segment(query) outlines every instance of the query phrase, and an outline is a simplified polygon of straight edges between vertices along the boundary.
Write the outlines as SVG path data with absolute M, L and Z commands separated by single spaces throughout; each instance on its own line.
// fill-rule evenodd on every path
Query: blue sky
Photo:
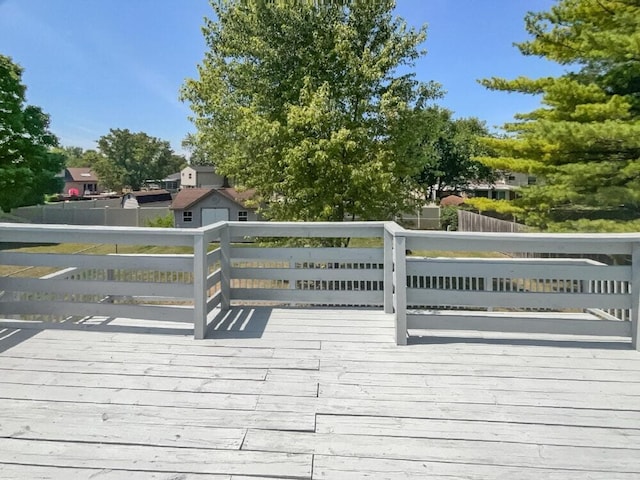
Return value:
M 185 78 L 197 76 L 196 66 L 203 58 L 205 46 L 201 31 L 204 17 L 213 13 L 207 0 L 0 0 L 0 53 L 11 57 L 25 69 L 23 80 L 27 87 L 27 102 L 39 106 L 51 116 L 51 127 L 63 145 L 94 148 L 96 140 L 113 128 L 126 128 L 168 140 L 176 151 L 181 151 L 181 140 L 194 129 L 188 119 L 189 107 L 178 100 L 178 91 Z M 511 78 L 521 75 L 536 77 L 563 73 L 562 67 L 541 59 L 522 56 L 512 43 L 527 39 L 523 19 L 528 10 L 547 10 L 554 2 L 550 0 L 398 0 L 397 13 L 416 27 L 427 23 L 426 56 L 417 62 L 415 72 L 419 80 L 436 80 L 449 93 L 437 103 L 454 111 L 457 117 L 477 116 L 492 128 L 512 119 L 515 113 L 528 111 L 536 107 L 538 100 L 527 96 L 487 91 L 476 79 L 496 76 Z

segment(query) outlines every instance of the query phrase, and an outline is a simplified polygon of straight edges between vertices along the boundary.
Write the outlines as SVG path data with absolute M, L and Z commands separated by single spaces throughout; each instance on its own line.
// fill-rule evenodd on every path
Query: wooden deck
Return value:
M 208 339 L 195 342 L 186 326 L 125 320 L 92 319 L 82 326 L 62 325 L 52 329 L 0 320 L 0 479 L 256 479 L 267 478 L 312 479 L 556 479 L 640 479 L 640 354 L 623 342 L 570 339 L 465 336 L 458 338 L 442 336 L 419 339 L 409 346 L 396 346 L 392 317 L 376 311 L 356 310 L 270 309 L 234 309 L 225 317 L 216 319 Z

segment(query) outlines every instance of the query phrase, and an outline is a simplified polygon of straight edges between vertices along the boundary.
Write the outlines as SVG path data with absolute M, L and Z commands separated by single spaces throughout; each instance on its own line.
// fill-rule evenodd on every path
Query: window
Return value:
M 239 211 L 238 214 L 238 221 L 248 221 L 248 212 L 246 211 Z
M 184 211 L 183 214 L 183 222 L 192 222 L 193 216 L 193 212 L 191 211 Z
M 189 173 L 188 176 L 189 179 L 192 179 L 192 173 Z

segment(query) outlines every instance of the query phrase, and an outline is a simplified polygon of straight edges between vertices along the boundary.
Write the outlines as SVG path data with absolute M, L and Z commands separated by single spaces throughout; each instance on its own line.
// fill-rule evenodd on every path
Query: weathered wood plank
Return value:
M 501 442 L 498 449 L 492 442 L 440 439 L 436 438 L 424 439 L 396 437 L 266 431 L 258 430 L 248 430 L 242 449 L 272 452 L 300 453 L 408 460 L 472 463 L 487 465 L 538 468 L 607 471 L 611 473 L 637 473 L 640 469 L 640 450 L 631 448 L 619 449 L 606 449 L 594 447 L 578 447 L 555 445 L 541 445 Z
M 402 349 L 390 351 L 367 350 L 361 347 L 359 350 L 331 351 L 322 350 L 314 353 L 321 355 L 323 359 L 330 360 L 334 362 L 365 362 L 370 363 L 374 366 L 370 370 L 376 372 L 377 363 L 391 363 L 421 365 L 426 369 L 432 364 L 440 364 L 454 367 L 459 366 L 462 374 L 468 365 L 480 365 L 504 366 L 540 368 L 565 368 L 573 370 L 596 370 L 635 371 L 640 370 L 640 355 L 622 359 L 594 358 L 576 358 L 564 356 L 553 357 L 520 355 L 516 356 L 506 356 L 488 353 L 484 355 L 479 355 L 460 352 L 451 354 L 440 351 Z M 278 352 L 279 355 L 285 355 L 296 356 L 297 350 L 287 352 Z
M 389 401 L 426 402 L 510 405 L 535 406 L 574 408 L 607 409 L 614 405 L 619 409 L 630 410 L 640 410 L 640 399 L 636 396 L 627 396 L 612 394 L 593 393 L 586 395 L 580 392 L 527 392 L 491 390 L 478 390 L 470 388 L 450 388 L 381 386 L 371 386 L 340 384 L 320 384 L 318 395 L 322 397 L 336 399 L 359 399 Z
M 107 388 L 158 391 L 241 394 L 260 395 L 258 394 L 303 396 L 317 396 L 317 382 L 283 382 L 240 380 L 200 379 L 176 377 L 156 377 L 145 375 L 97 374 L 37 372 L 0 369 L 0 385 L 20 384 L 25 385 L 42 385 L 74 387 Z
M 83 342 L 87 339 L 110 343 L 123 343 L 127 345 L 137 344 L 180 345 L 188 347 L 232 347 L 266 349 L 320 349 L 320 340 L 307 341 L 301 340 L 282 341 L 259 338 L 221 340 L 213 338 L 208 338 L 195 342 L 191 335 L 142 335 L 134 333 L 112 331 L 106 332 L 88 329 L 66 331 L 62 329 L 42 329 L 36 325 L 31 326 L 40 331 L 37 338 L 55 340 L 76 339 Z
M 118 389 L 108 388 L 68 387 L 61 386 L 5 384 L 0 390 L 0 398 L 7 399 L 29 399 L 86 403 L 110 403 L 128 405 L 173 406 L 177 407 L 205 409 L 210 408 L 233 410 L 245 410 L 255 408 L 258 399 L 258 395 L 246 395 L 188 392 L 174 392 Z
M 580 369 L 545 367 L 538 368 L 522 366 L 478 365 L 469 364 L 464 370 L 460 365 L 434 364 L 415 364 L 407 363 L 343 361 L 327 359 L 323 361 L 323 367 L 326 371 L 337 370 L 347 372 L 354 372 L 376 374 L 382 373 L 399 374 L 415 374 L 419 375 L 427 373 L 443 375 L 454 375 L 462 373 L 467 375 L 497 377 L 540 378 L 554 379 L 619 381 L 623 382 L 627 381 L 636 382 L 640 381 L 640 371 L 627 370 L 623 371 L 612 369 Z
M 629 342 L 614 342 L 610 339 L 598 339 L 589 337 L 588 341 L 583 337 L 567 336 L 560 340 L 555 336 L 540 335 L 533 338 L 524 338 L 520 336 L 500 337 L 493 334 L 479 333 L 474 337 L 461 335 L 453 336 L 447 335 L 443 332 L 434 331 L 429 333 L 429 343 L 415 344 L 407 348 L 400 348 L 393 344 L 367 344 L 365 351 L 370 352 L 397 352 L 410 349 L 414 353 L 418 354 L 435 353 L 444 353 L 455 357 L 459 353 L 477 356 L 481 358 L 487 355 L 498 355 L 506 358 L 535 357 L 575 358 L 578 362 L 585 358 L 599 358 L 622 359 L 634 361 L 639 359 L 636 352 L 631 349 Z M 362 345 L 342 342 L 322 341 L 322 347 L 323 351 L 363 351 Z
M 525 480 L 600 480 L 636 480 L 638 474 L 616 472 L 614 477 L 611 472 L 603 471 L 568 470 L 551 469 L 538 466 L 534 468 L 469 464 L 449 462 L 414 461 L 340 456 L 332 455 L 314 455 L 314 461 L 313 478 L 333 478 L 343 480 L 360 480 L 372 478 L 383 478 L 387 480 L 408 480 L 439 479 L 492 480 L 499 478 Z
M 315 431 L 315 415 L 273 411 L 269 412 L 250 410 L 224 410 L 210 404 L 207 409 L 167 406 L 159 406 L 80 403 L 61 401 L 3 399 L 2 403 L 4 411 L 13 419 L 46 423 L 67 418 L 75 418 L 89 426 L 95 424 L 100 425 L 105 422 L 123 425 L 123 428 L 133 428 L 137 425 L 147 425 L 219 428 L 252 428 L 297 431 Z
M 584 446 L 604 448 L 640 448 L 640 429 L 615 429 L 592 427 L 475 421 L 455 421 L 424 418 L 410 418 L 367 416 L 330 415 L 316 415 L 316 433 L 398 437 L 454 439 L 482 441 L 574 446 Z
M 96 478 L 103 480 L 121 480 L 125 478 L 129 480 L 223 480 L 233 480 L 239 478 L 227 475 L 205 474 L 197 474 L 178 472 L 158 472 L 109 469 L 95 469 L 26 465 L 0 463 L 0 470 L 4 480 L 23 480 L 27 479 L 34 480 L 84 480 Z M 254 480 L 258 477 L 250 477 Z
M 257 357 L 221 357 L 190 355 L 180 355 L 156 353 L 151 355 L 135 352 L 120 352 L 68 350 L 38 351 L 19 345 L 3 353 L 3 358 L 17 358 L 55 360 L 67 360 L 101 362 L 111 362 L 142 363 L 148 366 L 158 365 L 189 366 L 197 366 L 251 368 L 270 368 L 303 369 L 318 370 L 319 361 L 314 359 L 285 359 Z
M 457 375 L 439 375 L 424 374 L 420 375 L 404 374 L 380 374 L 374 375 L 363 373 L 347 373 L 336 371 L 302 371 L 270 370 L 267 375 L 267 379 L 276 382 L 316 382 L 324 384 L 343 384 L 361 386 L 381 386 L 397 388 L 412 387 L 416 388 L 447 389 L 471 389 L 479 391 L 486 390 L 492 391 L 497 390 L 502 391 L 552 393 L 574 393 L 589 394 L 596 393 L 620 396 L 629 396 L 638 397 L 640 393 L 640 382 L 626 382 L 554 379 L 503 377 L 482 377 L 461 374 Z
M 181 366 L 177 368 L 171 365 L 159 365 L 123 363 L 117 361 L 105 362 L 41 359 L 27 360 L 19 357 L 15 358 L 0 356 L 0 368 L 4 369 L 30 372 L 71 372 L 93 374 L 147 375 L 145 376 L 210 379 L 249 380 L 265 380 L 267 368 L 243 368 L 208 366 Z
M 258 402 L 257 410 L 336 415 L 354 415 L 461 420 L 477 421 L 475 420 L 520 423 L 530 423 L 585 426 L 611 428 L 627 428 L 640 425 L 640 411 L 562 408 L 556 407 L 521 406 L 465 403 L 391 401 L 355 399 L 342 399 L 322 398 L 261 396 Z
M 0 416 L 0 437 L 33 440 L 92 442 L 107 444 L 117 444 L 196 448 L 205 449 L 225 449 L 238 450 L 242 444 L 246 430 L 239 428 L 219 428 L 192 426 L 135 424 L 127 426 L 126 424 L 110 422 L 93 422 L 88 425 L 84 419 L 72 415 L 46 421 L 36 418 L 31 420 L 12 418 L 3 412 Z
M 133 470 L 146 470 L 164 472 L 265 475 L 295 478 L 310 478 L 312 457 L 306 454 L 286 454 L 266 452 L 159 447 L 132 445 L 122 446 L 107 444 L 92 444 L 73 442 L 60 442 L 38 441 L 0 438 L 0 463 L 29 463 L 35 465 L 89 468 L 111 468 Z

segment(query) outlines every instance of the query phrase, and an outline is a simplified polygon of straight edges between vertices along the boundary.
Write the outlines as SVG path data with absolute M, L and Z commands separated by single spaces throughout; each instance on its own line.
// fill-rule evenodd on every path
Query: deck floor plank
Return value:
M 635 480 L 640 474 L 640 354 L 618 339 L 490 334 L 437 332 L 401 348 L 395 345 L 392 317 L 376 310 L 239 307 L 213 320 L 206 340 L 193 341 L 188 325 L 125 319 L 88 318 L 83 325 L 48 325 L 0 320 L 0 402 L 0 478 L 71 479 L 91 478 L 146 480 L 260 480 L 278 478 L 338 480 L 452 478 L 475 480 L 510 478 L 526 480 Z

